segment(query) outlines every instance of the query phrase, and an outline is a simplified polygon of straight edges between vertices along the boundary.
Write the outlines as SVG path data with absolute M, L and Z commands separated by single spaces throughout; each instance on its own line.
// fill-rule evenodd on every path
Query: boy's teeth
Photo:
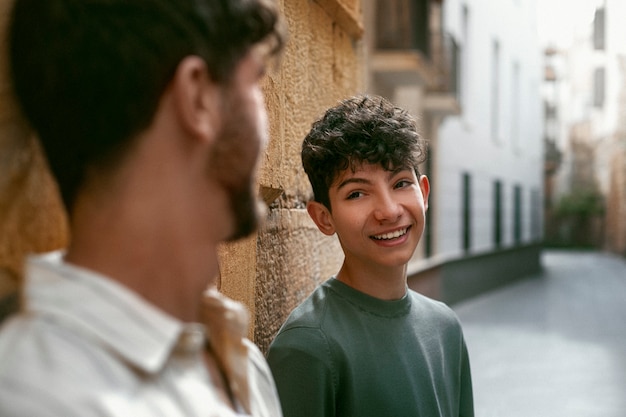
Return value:
M 408 229 L 404 229 L 381 235 L 374 236 L 375 239 L 380 240 L 385 240 L 397 238 L 405 234 L 407 230 Z

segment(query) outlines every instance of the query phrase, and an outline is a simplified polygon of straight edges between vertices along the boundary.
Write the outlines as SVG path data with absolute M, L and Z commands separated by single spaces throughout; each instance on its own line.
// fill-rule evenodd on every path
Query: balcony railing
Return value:
M 427 67 L 420 70 L 429 74 L 428 90 L 441 93 L 451 93 L 456 98 L 459 88 L 460 47 L 451 36 L 444 36 L 441 11 L 441 2 L 437 0 L 377 0 L 376 5 L 376 38 L 374 43 L 379 54 L 388 56 L 392 53 L 396 55 L 404 53 L 418 56 L 417 62 L 422 62 Z
M 378 0 L 376 4 L 376 32 L 377 36 L 375 44 L 377 49 L 385 51 L 392 50 L 408 50 L 419 51 L 426 57 L 430 57 L 429 24 L 429 18 L 430 0 Z
M 437 45 L 432 49 L 438 53 L 433 54 L 433 64 L 437 69 L 437 75 L 436 83 L 432 88 L 433 91 L 450 93 L 458 98 L 460 87 L 460 80 L 461 48 L 456 41 L 451 35 L 440 33 L 433 34 L 433 45 Z

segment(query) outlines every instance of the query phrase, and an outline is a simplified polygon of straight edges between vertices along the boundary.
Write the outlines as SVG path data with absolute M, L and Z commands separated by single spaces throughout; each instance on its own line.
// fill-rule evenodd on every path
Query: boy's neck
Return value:
M 356 268 L 344 262 L 336 278 L 345 284 L 359 291 L 376 298 L 384 300 L 398 300 L 406 295 L 407 285 L 406 265 L 395 267 L 380 267 Z

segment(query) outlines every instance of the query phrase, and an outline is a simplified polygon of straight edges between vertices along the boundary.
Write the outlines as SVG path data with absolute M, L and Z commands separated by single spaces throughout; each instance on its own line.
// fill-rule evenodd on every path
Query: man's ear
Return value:
M 219 129 L 219 124 L 221 119 L 220 110 L 220 101 L 221 97 L 219 85 L 212 81 L 205 62 L 202 58 L 195 56 L 187 56 L 179 63 L 172 81 L 174 102 L 179 122 L 185 131 L 193 136 L 203 140 L 212 140 Z
M 333 235 L 335 233 L 335 229 L 334 225 L 332 221 L 332 216 L 327 207 L 320 203 L 315 201 L 311 201 L 307 203 L 307 210 L 311 218 L 321 232 L 329 236 Z
M 419 185 L 422 193 L 424 205 L 424 209 L 427 210 L 428 208 L 428 201 L 430 190 L 430 186 L 429 181 L 426 175 L 421 175 L 419 179 Z

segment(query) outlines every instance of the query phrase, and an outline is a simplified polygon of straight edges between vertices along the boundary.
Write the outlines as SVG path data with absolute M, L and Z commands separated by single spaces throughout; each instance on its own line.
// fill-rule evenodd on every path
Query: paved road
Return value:
M 542 255 L 543 273 L 509 286 L 453 306 L 463 325 L 472 364 L 476 417 L 626 417 L 626 259 L 606 254 L 593 252 L 547 251 Z

